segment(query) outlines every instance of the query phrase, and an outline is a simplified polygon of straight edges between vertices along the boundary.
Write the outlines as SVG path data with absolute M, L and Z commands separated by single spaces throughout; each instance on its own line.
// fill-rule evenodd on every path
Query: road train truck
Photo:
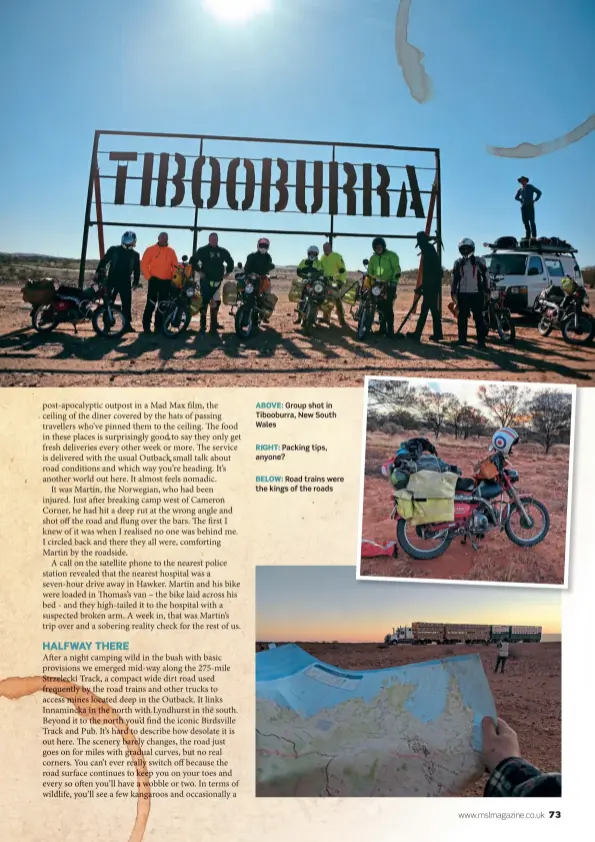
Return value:
M 542 635 L 542 627 L 522 625 L 498 625 L 414 622 L 409 626 L 394 627 L 392 633 L 385 636 L 384 642 L 389 645 L 404 644 L 422 645 L 431 644 L 488 644 L 497 642 L 504 639 L 514 643 L 521 643 L 540 642 Z

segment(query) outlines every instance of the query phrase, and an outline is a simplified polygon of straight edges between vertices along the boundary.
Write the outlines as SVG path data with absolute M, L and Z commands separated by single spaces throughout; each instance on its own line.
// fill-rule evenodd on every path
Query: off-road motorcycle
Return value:
M 381 279 L 371 276 L 366 272 L 361 272 L 362 276 L 357 301 L 352 310 L 352 316 L 357 322 L 356 334 L 358 339 L 363 340 L 371 333 L 377 312 L 381 333 L 386 333 L 386 321 L 382 306 L 388 299 L 388 284 Z M 369 260 L 363 260 L 364 266 L 368 266 Z
M 538 330 L 541 335 L 545 337 L 549 335 L 554 328 L 560 329 L 564 340 L 571 345 L 586 345 L 593 341 L 595 334 L 595 321 L 592 316 L 584 310 L 589 308 L 589 299 L 584 287 L 572 282 L 567 288 L 568 292 L 558 286 L 552 285 L 541 291 L 536 300 L 534 308 L 539 318 Z
M 235 334 L 242 339 L 249 339 L 258 329 L 263 322 L 267 322 L 271 315 L 272 311 L 270 296 L 270 276 L 251 273 L 247 275 L 242 271 L 235 274 L 235 279 L 237 283 L 237 297 L 236 302 L 231 311 L 234 316 Z M 242 264 L 238 263 L 238 269 L 243 270 Z
M 61 323 L 71 323 L 76 334 L 78 324 L 90 320 L 94 330 L 99 336 L 121 337 L 129 325 L 119 306 L 114 304 L 112 291 L 108 288 L 105 275 L 101 273 L 83 289 L 66 285 L 59 285 L 47 302 L 35 306 L 31 316 L 33 326 L 36 331 L 43 334 L 50 333 Z
M 396 533 L 398 544 L 406 554 L 417 560 L 428 560 L 437 558 L 445 553 L 456 536 L 461 536 L 465 544 L 469 538 L 474 550 L 478 549 L 478 541 L 483 540 L 489 532 L 505 532 L 510 541 L 520 547 L 529 548 L 541 543 L 548 534 L 550 526 L 550 515 L 545 505 L 532 496 L 520 494 L 515 487 L 520 476 L 501 453 L 495 452 L 488 457 L 494 468 L 494 479 L 486 480 L 458 477 L 454 500 L 454 521 L 415 526 L 398 514 L 396 504 L 390 518 L 397 520 Z
M 490 282 L 489 297 L 484 312 L 484 321 L 487 333 L 491 330 L 496 331 L 502 342 L 509 344 L 514 343 L 516 335 L 516 329 L 512 318 L 510 309 L 505 305 L 506 295 L 506 288 L 497 285 L 503 280 L 501 276 L 490 274 Z
M 197 293 L 197 284 L 188 273 L 188 255 L 183 255 L 180 270 L 180 285 L 172 283 L 170 298 L 158 303 L 162 313 L 162 331 L 166 337 L 173 338 L 182 334 L 188 329 L 193 315 L 191 304 Z

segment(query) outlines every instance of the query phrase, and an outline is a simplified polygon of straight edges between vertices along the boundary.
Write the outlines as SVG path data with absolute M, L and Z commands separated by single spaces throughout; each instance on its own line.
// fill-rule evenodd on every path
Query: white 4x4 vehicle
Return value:
M 573 278 L 580 286 L 584 285 L 581 271 L 576 259 L 576 250 L 570 246 L 566 247 L 542 244 L 538 242 L 531 246 L 520 246 L 505 249 L 484 242 L 484 247 L 492 249 L 490 253 L 483 255 L 489 272 L 498 277 L 497 286 L 507 290 L 505 304 L 513 312 L 521 313 L 533 310 L 536 299 L 541 291 L 552 284 L 559 285 L 562 278 L 566 276 Z

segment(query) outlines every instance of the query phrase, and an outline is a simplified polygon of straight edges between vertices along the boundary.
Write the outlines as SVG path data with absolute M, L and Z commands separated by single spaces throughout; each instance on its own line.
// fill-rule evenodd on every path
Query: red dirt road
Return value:
M 431 561 L 419 561 L 409 558 L 399 546 L 399 557 L 395 559 L 389 557 L 365 558 L 361 560 L 361 575 L 380 577 L 508 582 L 543 584 L 563 584 L 567 520 L 566 516 L 569 464 L 569 447 L 556 445 L 547 457 L 539 445 L 532 443 L 517 446 L 511 465 L 521 474 L 517 488 L 520 492 L 534 494 L 548 509 L 550 516 L 550 530 L 543 542 L 528 550 L 513 545 L 504 533 L 497 532 L 489 533 L 475 552 L 469 543 L 463 545 L 456 537 L 444 555 Z M 409 431 L 392 437 L 382 433 L 372 433 L 367 435 L 362 538 L 385 545 L 396 540 L 396 522 L 390 519 L 393 501 L 390 483 L 380 473 L 381 464 L 393 454 L 401 440 L 420 434 Z M 458 465 L 466 476 L 470 476 L 474 464 L 486 455 L 489 439 L 461 441 L 447 436 L 438 438 L 437 447 L 440 457 L 449 463 Z
M 494 646 L 392 646 L 380 649 L 377 644 L 298 643 L 302 648 L 325 663 L 341 668 L 358 670 L 379 669 L 475 652 L 480 654 L 494 698 L 498 715 L 517 732 L 523 758 L 544 771 L 561 771 L 561 643 L 513 644 L 510 648 L 510 655 L 504 674 L 494 675 L 496 651 Z M 466 797 L 481 796 L 487 780 L 486 774 L 482 779 L 463 793 Z
M 461 351 L 452 344 L 456 337 L 456 325 L 447 310 L 444 323 L 446 341 L 439 346 L 426 341 L 420 347 L 409 340 L 393 341 L 374 336 L 363 344 L 355 338 L 353 319 L 344 330 L 334 321 L 332 328 L 322 327 L 308 340 L 294 324 L 294 306 L 287 299 L 288 279 L 277 281 L 274 287 L 280 299 L 270 326 L 245 345 L 234 336 L 233 320 L 222 305 L 219 318 L 224 327 L 219 339 L 198 335 L 194 319 L 189 332 L 174 341 L 159 335 L 130 334 L 119 340 L 97 338 L 88 322 L 80 326 L 78 336 L 69 325 L 60 326 L 51 336 L 40 336 L 31 329 L 28 307 L 23 304 L 19 287 L 3 284 L 0 308 L 0 386 L 184 386 L 361 387 L 365 375 L 433 376 L 548 382 L 574 382 L 586 386 L 595 385 L 595 347 L 576 349 L 564 343 L 558 332 L 543 340 L 534 326 L 521 320 L 517 322 L 517 346 L 506 349 L 497 338 L 490 338 L 486 351 L 479 351 L 474 344 Z M 412 302 L 413 287 L 403 284 L 397 300 L 397 327 Z M 146 292 L 141 290 L 134 294 L 134 325 L 140 327 Z M 415 326 L 415 316 L 405 328 L 405 332 Z M 474 343 L 474 328 L 470 327 L 470 339 Z

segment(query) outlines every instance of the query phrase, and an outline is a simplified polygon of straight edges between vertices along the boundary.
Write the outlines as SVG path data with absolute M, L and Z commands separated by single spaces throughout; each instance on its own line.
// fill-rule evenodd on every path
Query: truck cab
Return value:
M 552 284 L 558 285 L 564 276 L 572 277 L 579 285 L 584 285 L 581 270 L 576 258 L 576 250 L 571 246 L 549 245 L 538 242 L 529 246 L 523 245 L 505 249 L 484 242 L 484 246 L 492 250 L 483 256 L 490 274 L 495 277 L 497 287 L 506 289 L 506 305 L 512 312 L 523 313 L 533 310 L 536 299 L 542 290 Z
M 387 634 L 385 638 L 385 642 L 391 645 L 395 645 L 401 643 L 409 643 L 413 642 L 413 633 L 411 627 L 397 627 L 392 629 L 392 634 Z

